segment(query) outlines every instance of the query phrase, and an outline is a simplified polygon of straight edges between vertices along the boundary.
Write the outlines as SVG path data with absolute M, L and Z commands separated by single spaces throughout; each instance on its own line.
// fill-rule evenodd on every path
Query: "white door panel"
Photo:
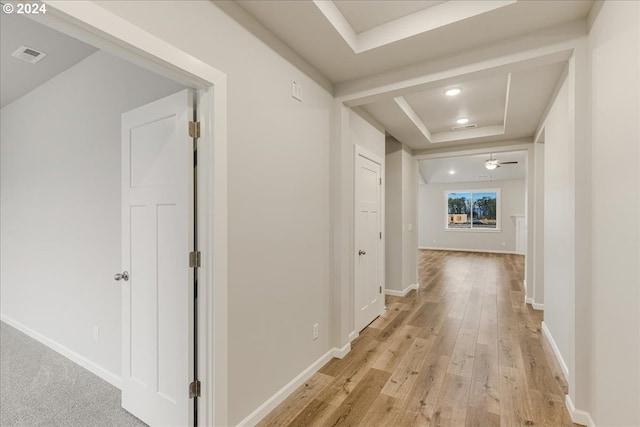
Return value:
M 122 114 L 122 216 L 123 270 L 129 271 L 129 281 L 122 283 L 122 407 L 152 426 L 183 426 L 193 424 L 193 406 L 188 394 L 188 387 L 193 377 L 193 270 L 189 268 L 188 255 L 193 248 L 194 215 L 193 210 L 193 141 L 188 134 L 188 124 L 193 116 L 193 94 L 188 89 Z
M 382 241 L 379 236 L 382 228 L 381 217 L 381 164 L 357 153 L 356 158 L 355 191 L 356 229 L 355 249 L 356 253 L 355 290 L 355 331 L 360 331 L 381 314 L 384 308 L 384 298 L 381 291 L 382 285 L 382 269 L 383 262 Z

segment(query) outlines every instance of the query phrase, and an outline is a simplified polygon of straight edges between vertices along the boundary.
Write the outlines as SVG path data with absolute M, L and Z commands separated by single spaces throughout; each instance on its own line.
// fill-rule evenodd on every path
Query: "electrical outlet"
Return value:
M 94 342 L 99 342 L 99 328 L 98 326 L 94 326 L 93 329 L 93 338 Z
M 318 338 L 319 334 L 319 324 L 317 323 L 313 325 L 313 340 L 316 340 Z

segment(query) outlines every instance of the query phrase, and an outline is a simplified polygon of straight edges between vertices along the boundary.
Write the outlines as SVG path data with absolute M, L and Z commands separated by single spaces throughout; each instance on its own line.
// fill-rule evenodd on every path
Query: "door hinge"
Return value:
M 201 384 L 199 380 L 195 380 L 189 384 L 189 398 L 192 399 L 196 397 L 200 397 L 201 395 Z
M 382 232 L 379 233 L 379 238 L 382 239 Z
M 379 289 L 379 293 L 382 294 L 382 288 L 380 285 Z
M 189 267 L 192 268 L 199 268 L 201 265 L 201 255 L 200 251 L 193 251 L 189 253 Z
M 200 122 L 193 121 L 189 121 L 189 136 L 192 138 L 196 139 L 200 138 Z
M 382 178 L 379 178 L 379 182 L 381 186 L 382 184 Z

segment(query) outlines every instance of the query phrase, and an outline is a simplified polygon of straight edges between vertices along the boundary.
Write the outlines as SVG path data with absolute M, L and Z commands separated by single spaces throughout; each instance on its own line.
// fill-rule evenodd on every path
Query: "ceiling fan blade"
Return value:
M 508 162 L 500 162 L 501 165 L 508 164 L 518 164 L 518 161 L 512 161 Z

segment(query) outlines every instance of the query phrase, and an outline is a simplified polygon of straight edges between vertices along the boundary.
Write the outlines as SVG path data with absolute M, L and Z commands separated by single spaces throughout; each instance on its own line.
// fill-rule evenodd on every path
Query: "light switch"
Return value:
M 292 82 L 292 92 L 291 94 L 293 98 L 299 101 L 302 101 L 302 87 L 301 83 L 294 80 Z

